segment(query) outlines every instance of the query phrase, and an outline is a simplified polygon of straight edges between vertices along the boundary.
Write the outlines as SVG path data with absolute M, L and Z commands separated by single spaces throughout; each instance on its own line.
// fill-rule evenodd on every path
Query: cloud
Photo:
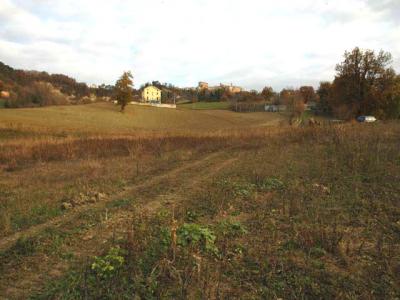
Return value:
M 271 85 L 276 89 L 304 84 L 316 84 L 321 80 L 333 79 L 335 64 L 341 61 L 344 52 L 356 46 L 378 50 L 382 49 L 393 53 L 395 69 L 400 70 L 400 28 L 395 25 L 399 17 L 398 0 L 375 1 L 369 0 L 310 0 L 288 1 L 256 0 L 249 1 L 239 0 L 157 0 L 135 1 L 119 0 L 115 1 L 83 0 L 79 1 L 65 0 L 1 0 L 0 5 L 0 60 L 15 67 L 68 74 L 88 83 L 113 83 L 124 70 L 133 70 L 136 86 L 151 80 L 158 80 L 182 86 L 194 86 L 200 79 L 215 84 L 226 82 L 259 89 L 266 85 Z

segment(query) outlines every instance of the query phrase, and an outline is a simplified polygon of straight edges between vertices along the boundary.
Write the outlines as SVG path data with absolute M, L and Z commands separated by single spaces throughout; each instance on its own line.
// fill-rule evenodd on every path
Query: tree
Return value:
M 263 97 L 264 97 L 267 102 L 271 101 L 271 100 L 275 94 L 272 87 L 265 86 L 267 87 L 264 87 L 261 93 Z
M 221 97 L 221 101 L 228 101 L 232 98 L 233 94 L 228 90 L 225 90 L 222 95 Z
M 385 117 L 388 118 L 396 119 L 400 119 L 400 75 L 397 75 L 394 80 L 390 81 L 391 85 L 390 87 L 386 89 L 386 93 L 385 94 L 382 98 L 383 104 L 383 109 L 385 113 Z
M 311 86 L 301 86 L 299 90 L 302 97 L 305 103 L 311 102 L 316 100 L 316 94 L 314 88 Z
M 111 97 L 113 93 L 114 90 L 114 86 L 110 85 L 105 85 L 104 83 L 100 85 L 99 85 L 95 91 L 97 96 L 100 97 Z
M 320 85 L 317 91 L 318 96 L 317 109 L 320 113 L 327 114 L 331 113 L 331 108 L 330 103 L 332 95 L 332 83 L 330 82 L 326 81 L 324 82 L 320 82 Z
M 130 71 L 126 72 L 124 72 L 120 78 L 116 81 L 115 87 L 116 97 L 119 105 L 121 105 L 121 112 L 124 112 L 126 106 L 133 98 L 133 77 Z
M 384 100 L 389 94 L 393 95 L 392 91 L 396 79 L 396 75 L 393 69 L 389 67 L 391 60 L 391 54 L 387 52 L 381 51 L 377 54 L 371 50 L 360 50 L 358 47 L 350 52 L 345 52 L 344 57 L 344 61 L 336 66 L 336 70 L 337 74 L 333 83 L 332 96 L 332 100 L 333 110 L 345 111 L 348 118 L 361 114 L 375 114 L 385 117 L 385 107 L 388 103 Z
M 281 97 L 287 108 L 287 109 L 291 114 L 291 118 L 297 118 L 301 116 L 304 113 L 305 107 L 304 101 L 302 96 L 299 90 L 285 89 L 281 91 Z
M 287 104 L 294 95 L 295 93 L 294 89 L 290 88 L 284 88 L 286 89 L 282 89 L 280 93 L 280 98 L 281 102 L 287 105 Z

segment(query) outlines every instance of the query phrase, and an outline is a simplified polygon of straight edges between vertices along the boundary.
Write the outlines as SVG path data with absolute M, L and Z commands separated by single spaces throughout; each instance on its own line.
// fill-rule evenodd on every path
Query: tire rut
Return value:
M 124 195 L 134 193 L 142 188 L 156 184 L 169 177 L 176 177 L 175 180 L 183 185 L 166 194 L 159 194 L 153 201 L 139 201 L 135 206 L 134 211 L 126 211 L 122 209 L 116 212 L 106 221 L 85 232 L 83 236 L 76 236 L 81 242 L 74 245 L 68 251 L 74 253 L 74 257 L 79 258 L 79 261 L 84 262 L 90 257 L 97 254 L 101 247 L 114 236 L 116 229 L 125 231 L 135 211 L 145 211 L 149 213 L 154 213 L 162 207 L 163 202 L 168 198 L 170 205 L 175 205 L 184 200 L 185 192 L 202 183 L 212 175 L 217 173 L 235 162 L 238 158 L 220 159 L 222 152 L 217 152 L 195 162 L 177 168 L 153 179 L 148 182 L 134 187 L 122 193 Z M 24 298 L 29 296 L 29 291 L 36 290 L 44 285 L 49 280 L 59 277 L 69 268 L 65 263 L 60 263 L 59 258 L 54 258 L 44 262 L 40 262 L 40 272 L 43 275 L 33 274 L 31 270 L 22 270 L 18 276 L 17 281 L 12 281 L 12 286 L 0 284 L 0 290 L 6 286 L 5 295 L 12 295 L 12 298 Z M 45 227 L 55 226 L 60 222 L 48 222 Z M 191 177 L 187 177 L 186 171 L 196 174 Z M 65 217 L 62 221 L 67 221 Z M 42 230 L 45 226 L 41 226 Z
M 32 236 L 49 227 L 58 226 L 62 225 L 62 224 L 72 220 L 78 215 L 91 209 L 104 207 L 107 203 L 117 199 L 137 190 L 155 185 L 170 177 L 174 176 L 188 169 L 196 167 L 215 157 L 221 156 L 222 152 L 221 151 L 212 153 L 201 159 L 191 163 L 180 166 L 163 174 L 154 177 L 143 183 L 138 184 L 126 189 L 122 192 L 101 202 L 85 205 L 74 209 L 69 213 L 63 215 L 52 219 L 44 223 L 33 226 L 23 231 L 18 232 L 0 239 L 0 252 L 8 249 L 20 238 L 24 236 Z

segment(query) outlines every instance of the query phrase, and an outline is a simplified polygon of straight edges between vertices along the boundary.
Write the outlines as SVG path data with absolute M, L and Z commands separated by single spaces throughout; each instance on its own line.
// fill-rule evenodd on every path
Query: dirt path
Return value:
M 155 176 L 143 183 L 138 184 L 126 189 L 122 192 L 113 196 L 103 201 L 78 207 L 61 216 L 52 219 L 46 222 L 15 233 L 9 236 L 0 239 L 0 251 L 4 251 L 13 245 L 17 240 L 23 236 L 32 236 L 49 227 L 59 226 L 73 219 L 79 214 L 94 208 L 99 208 L 104 207 L 107 203 L 117 199 L 141 189 L 144 189 L 158 184 L 168 178 L 176 176 L 188 169 L 199 167 L 201 165 L 212 159 L 222 155 L 222 152 L 215 152 L 201 159 L 184 165 L 162 174 Z
M 35 234 L 48 227 L 60 225 L 74 218 L 80 212 L 96 207 L 101 207 L 113 199 L 126 195 L 136 195 L 135 209 L 131 210 L 120 209 L 111 215 L 111 217 L 83 233 L 74 236 L 74 242 L 64 250 L 72 253 L 77 260 L 83 263 L 89 258 L 101 252 L 106 242 L 113 238 L 116 232 L 125 232 L 134 214 L 139 211 L 145 211 L 150 214 L 155 213 L 162 208 L 171 208 L 184 201 L 186 193 L 199 186 L 211 177 L 234 163 L 238 158 L 223 158 L 223 152 L 219 152 L 208 155 L 197 161 L 185 165 L 153 178 L 147 182 L 137 185 L 106 201 L 77 210 L 62 218 L 48 222 L 25 231 L 24 234 Z M 66 262 L 57 257 L 48 257 L 42 253 L 35 257 L 27 257 L 18 267 L 14 274 L 7 274 L 0 282 L 0 298 L 4 296 L 12 299 L 25 299 L 34 291 L 44 286 L 48 281 L 61 276 L 71 267 L 72 262 Z M 162 184 L 165 179 L 174 183 L 168 191 L 163 190 L 154 197 L 140 196 L 140 190 L 151 187 L 158 184 Z M 14 235 L 1 245 L 11 245 L 19 237 Z

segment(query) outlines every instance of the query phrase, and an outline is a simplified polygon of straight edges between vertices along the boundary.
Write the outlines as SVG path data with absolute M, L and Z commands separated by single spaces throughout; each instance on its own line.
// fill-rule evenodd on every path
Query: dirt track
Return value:
M 200 186 L 214 175 L 233 164 L 239 158 L 230 156 L 224 157 L 225 152 L 221 151 L 207 155 L 200 159 L 183 165 L 153 177 L 148 181 L 132 186 L 118 194 L 101 202 L 90 205 L 86 205 L 75 209 L 62 216 L 40 225 L 35 226 L 2 239 L 0 243 L 0 250 L 5 250 L 13 245 L 21 236 L 35 236 L 47 228 L 70 226 L 83 213 L 95 209 L 100 210 L 105 209 L 108 202 L 126 197 L 133 198 L 135 209 L 131 210 L 119 209 L 96 225 L 85 232 L 76 234 L 70 242 L 63 248 L 65 252 L 71 253 L 77 260 L 83 263 L 90 257 L 99 253 L 104 247 L 103 245 L 117 233 L 123 234 L 127 229 L 134 214 L 141 210 L 149 214 L 155 213 L 162 208 L 171 209 L 185 199 L 185 193 Z M 27 297 L 33 292 L 43 287 L 46 282 L 60 276 L 73 264 L 54 256 L 47 256 L 41 252 L 30 257 L 22 257 L 16 268 L 15 266 L 5 267 L 0 283 L 0 298 L 9 299 L 23 299 Z M 161 188 L 151 192 L 155 186 Z M 145 190 L 150 190 L 150 195 L 146 194 Z

